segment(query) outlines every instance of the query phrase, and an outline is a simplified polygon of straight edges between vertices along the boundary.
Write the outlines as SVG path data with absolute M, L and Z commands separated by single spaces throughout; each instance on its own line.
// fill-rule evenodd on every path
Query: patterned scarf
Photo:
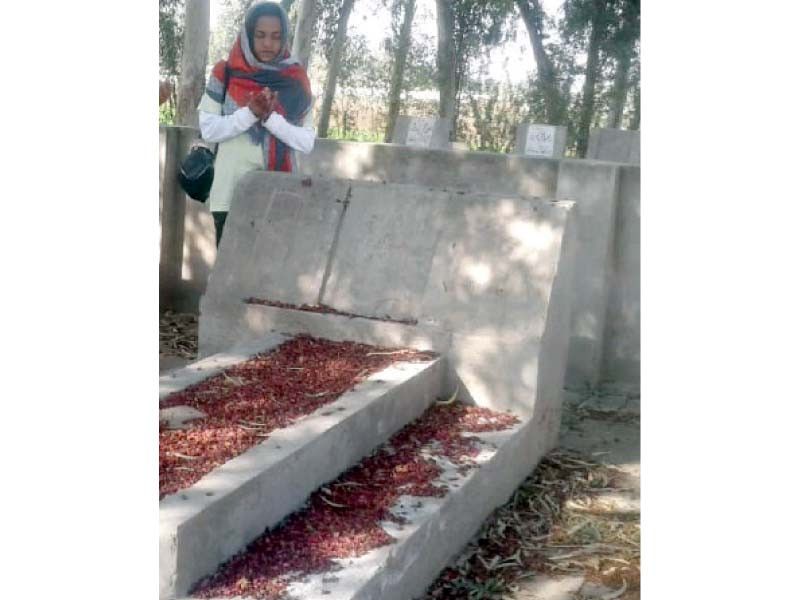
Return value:
M 290 124 L 301 125 L 311 105 L 312 97 L 309 81 L 305 70 L 299 61 L 290 56 L 287 37 L 288 19 L 280 5 L 276 5 L 276 14 L 281 20 L 283 35 L 282 47 L 278 58 L 268 63 L 259 61 L 251 50 L 245 23 L 238 35 L 227 60 L 215 64 L 205 90 L 213 100 L 221 103 L 225 78 L 226 61 L 229 72 L 228 89 L 222 113 L 229 115 L 248 104 L 253 95 L 259 93 L 266 86 L 279 95 L 275 111 L 284 116 Z M 258 121 L 246 132 L 252 143 L 261 147 L 266 170 L 292 172 L 292 162 L 288 146 L 267 131 Z M 252 6 L 251 11 L 262 5 Z

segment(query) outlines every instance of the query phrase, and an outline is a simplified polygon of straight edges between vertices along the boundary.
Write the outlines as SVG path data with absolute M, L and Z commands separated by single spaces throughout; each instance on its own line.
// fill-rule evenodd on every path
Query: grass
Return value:
M 344 131 L 339 128 L 329 128 L 328 135 L 328 139 L 332 139 L 346 141 L 353 141 L 377 143 L 382 143 L 384 136 L 383 132 L 350 130 Z

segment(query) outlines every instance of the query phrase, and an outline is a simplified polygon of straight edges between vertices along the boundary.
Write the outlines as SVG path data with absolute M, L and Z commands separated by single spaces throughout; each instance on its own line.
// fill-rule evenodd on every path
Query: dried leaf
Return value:
M 191 456 L 174 452 L 167 452 L 166 455 L 187 460 L 196 460 L 202 457 L 195 456 Z
M 346 505 L 338 504 L 328 500 L 323 496 L 319 496 L 320 499 L 325 503 L 333 507 L 338 508 L 347 508 L 347 506 Z
M 459 391 L 459 387 L 457 386 L 451 397 L 448 400 L 444 401 L 439 401 L 438 404 L 441 405 L 448 405 L 453 403 L 456 399 Z
M 225 380 L 230 383 L 237 387 L 242 386 L 247 384 L 247 381 L 241 377 L 236 377 L 227 375 L 227 373 L 223 372 L 222 375 Z
M 601 596 L 600 600 L 613 600 L 621 596 L 627 589 L 627 581 L 623 579 L 623 584 L 620 589 Z

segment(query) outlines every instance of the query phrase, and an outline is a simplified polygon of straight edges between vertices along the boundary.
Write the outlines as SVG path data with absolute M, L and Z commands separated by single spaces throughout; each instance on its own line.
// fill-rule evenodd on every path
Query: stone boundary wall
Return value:
M 572 386 L 595 385 L 607 380 L 639 384 L 639 227 L 639 167 L 599 161 L 567 159 L 559 160 L 476 152 L 431 150 L 387 144 L 372 144 L 318 139 L 311 155 L 298 157 L 300 174 L 324 178 L 341 178 L 368 181 L 402 183 L 450 190 L 572 200 L 577 203 L 578 259 L 572 334 L 567 380 Z M 173 266 L 171 280 L 162 274 L 162 290 L 171 284 L 170 307 L 191 312 L 197 311 L 216 252 L 212 222 L 207 207 L 175 193 L 168 202 L 186 205 L 181 279 L 177 282 Z
M 178 184 L 176 175 L 181 161 L 186 155 L 192 142 L 198 138 L 199 130 L 189 127 L 169 127 L 161 126 L 159 130 L 159 220 L 161 234 L 159 264 L 159 302 L 161 310 L 170 309 L 180 312 L 196 313 L 199 309 L 199 300 L 205 290 L 207 280 L 216 258 L 215 235 L 212 217 L 207 204 L 194 201 L 183 193 Z

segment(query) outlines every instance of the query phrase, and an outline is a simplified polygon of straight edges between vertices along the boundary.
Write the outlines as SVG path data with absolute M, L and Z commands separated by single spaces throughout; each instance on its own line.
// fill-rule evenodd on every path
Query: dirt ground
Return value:
M 563 503 L 560 516 L 551 533 L 552 542 L 559 542 L 565 533 L 575 553 L 572 557 L 563 555 L 528 581 L 520 582 L 517 589 L 501 597 L 516 600 L 613 600 L 638 600 L 640 596 L 640 407 L 638 390 L 623 390 L 565 391 L 559 450 L 571 450 L 600 465 L 589 470 L 601 479 L 608 476 L 609 482 L 601 487 L 580 490 Z
M 197 316 L 192 314 L 183 314 L 167 311 L 160 314 L 159 319 L 159 373 L 181 367 L 196 359 L 197 355 L 197 347 L 198 325 Z
M 548 455 L 518 489 L 507 504 L 493 512 L 470 543 L 430 587 L 423 599 L 509 600 L 638 600 L 640 596 L 640 407 L 638 388 L 607 386 L 603 388 L 565 391 L 560 446 Z M 168 313 L 160 314 L 159 372 L 180 367 L 195 359 L 197 354 L 197 316 Z

